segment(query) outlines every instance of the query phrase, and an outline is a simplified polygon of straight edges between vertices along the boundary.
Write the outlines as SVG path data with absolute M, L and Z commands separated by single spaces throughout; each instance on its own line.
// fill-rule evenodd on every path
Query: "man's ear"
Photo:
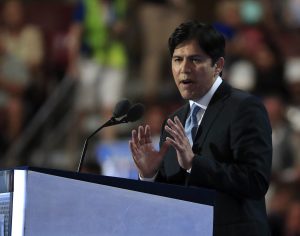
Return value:
M 214 66 L 215 68 L 215 75 L 219 75 L 222 71 L 224 67 L 225 61 L 226 60 L 222 57 L 220 57 L 217 61 Z

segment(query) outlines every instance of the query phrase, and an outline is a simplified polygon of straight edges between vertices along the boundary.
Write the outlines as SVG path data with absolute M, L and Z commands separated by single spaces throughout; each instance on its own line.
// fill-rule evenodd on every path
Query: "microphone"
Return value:
M 77 171 L 78 174 L 81 170 L 83 161 L 84 161 L 85 156 L 87 149 L 89 139 L 91 138 L 103 128 L 123 123 L 134 122 L 140 119 L 143 115 L 145 110 L 144 106 L 140 103 L 138 103 L 130 107 L 130 102 L 126 99 L 124 99 L 117 103 L 114 110 L 113 115 L 110 119 L 101 126 L 86 138 L 84 144 Z M 117 118 L 121 118 L 118 121 Z
M 127 114 L 130 108 L 130 102 L 126 99 L 124 99 L 117 103 L 114 110 L 113 115 L 114 118 L 118 118 L 123 116 Z
M 127 114 L 124 118 L 120 120 L 120 122 L 125 123 L 130 122 L 134 122 L 138 120 L 143 116 L 145 109 L 144 105 L 140 103 L 136 103 L 138 104 L 133 105 L 129 110 Z

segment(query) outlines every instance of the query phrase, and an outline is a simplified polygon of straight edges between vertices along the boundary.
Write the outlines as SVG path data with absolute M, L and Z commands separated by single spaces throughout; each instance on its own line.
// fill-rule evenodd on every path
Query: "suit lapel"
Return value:
M 205 113 L 200 126 L 198 129 L 193 147 L 194 153 L 199 153 L 200 148 L 204 140 L 214 121 L 223 108 L 223 102 L 226 97 L 230 94 L 230 86 L 223 81 L 212 98 Z M 176 152 L 174 148 L 169 148 L 166 155 L 164 160 L 167 164 L 164 165 L 166 175 L 170 178 L 181 178 L 187 172 L 179 167 L 178 161 L 176 157 Z M 171 119 L 174 119 L 175 116 L 179 116 L 178 117 L 184 127 L 190 108 L 189 103 L 186 103 L 179 111 L 175 112 Z
M 223 109 L 224 107 L 224 100 L 229 96 L 230 92 L 230 87 L 227 83 L 223 81 L 213 96 L 206 110 L 196 135 L 193 147 L 193 151 L 196 153 L 199 153 L 202 145 L 207 135 L 215 120 Z
M 174 118 L 177 115 L 183 126 L 184 127 L 185 127 L 185 123 L 190 110 L 190 106 L 189 103 L 187 103 L 183 106 L 184 107 L 177 112 L 179 113 L 175 113 L 175 114 Z

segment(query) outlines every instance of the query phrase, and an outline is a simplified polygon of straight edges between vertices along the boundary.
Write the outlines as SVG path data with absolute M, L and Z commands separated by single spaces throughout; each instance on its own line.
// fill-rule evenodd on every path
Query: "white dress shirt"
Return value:
M 221 77 L 218 76 L 214 83 L 208 92 L 202 97 L 199 100 L 195 101 L 189 100 L 190 108 L 191 108 L 194 103 L 201 108 L 197 115 L 198 126 L 198 128 L 202 120 L 204 114 L 211 99 L 218 88 L 222 82 L 222 81 Z M 191 143 L 191 147 L 193 144 L 194 143 Z

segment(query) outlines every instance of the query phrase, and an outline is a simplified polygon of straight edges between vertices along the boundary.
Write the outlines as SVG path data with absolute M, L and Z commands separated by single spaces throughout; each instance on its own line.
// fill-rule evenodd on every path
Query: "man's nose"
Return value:
M 185 59 L 184 61 L 183 59 L 181 71 L 184 73 L 190 73 L 191 71 L 191 66 L 189 60 Z

